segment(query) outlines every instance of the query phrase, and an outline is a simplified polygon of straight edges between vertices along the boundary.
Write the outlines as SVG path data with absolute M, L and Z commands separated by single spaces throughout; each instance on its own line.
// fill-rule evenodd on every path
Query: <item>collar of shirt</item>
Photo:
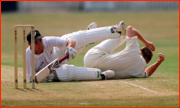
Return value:
M 44 54 L 44 52 L 40 53 L 42 54 L 35 54 L 35 59 L 40 59 Z

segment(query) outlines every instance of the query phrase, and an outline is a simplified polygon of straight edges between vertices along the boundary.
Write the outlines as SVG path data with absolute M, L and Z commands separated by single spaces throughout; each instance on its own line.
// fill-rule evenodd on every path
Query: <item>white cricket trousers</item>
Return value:
M 74 39 L 76 41 L 76 45 L 75 49 L 77 50 L 77 54 L 80 53 L 85 46 L 91 43 L 99 42 L 104 40 L 109 39 L 119 38 L 120 36 L 120 34 L 116 32 L 114 32 L 111 26 L 107 26 L 109 27 L 102 27 L 89 30 L 79 31 L 68 34 L 63 35 L 62 38 L 67 38 Z M 55 51 L 57 56 L 59 59 L 63 57 L 65 55 L 64 53 L 65 51 L 56 47 L 55 46 Z M 68 63 L 68 61 L 66 60 L 61 63 Z
M 109 56 L 109 54 L 110 54 L 118 47 L 123 44 L 126 40 L 126 36 L 121 36 L 121 37 L 114 39 L 108 39 L 102 42 L 94 47 L 88 51 L 84 57 L 84 66 L 87 67 L 93 68 L 95 67 L 99 68 L 98 65 L 104 65 L 108 62 L 103 62 L 105 61 L 109 61 L 113 60 L 113 56 Z M 118 56 L 118 54 L 114 54 L 114 56 Z M 104 71 L 103 69 L 102 71 Z M 106 59 L 108 60 L 105 60 Z

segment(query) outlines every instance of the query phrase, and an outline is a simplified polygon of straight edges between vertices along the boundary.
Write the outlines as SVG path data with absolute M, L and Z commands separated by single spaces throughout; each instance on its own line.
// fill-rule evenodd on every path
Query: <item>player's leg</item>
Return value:
M 111 53 L 118 47 L 124 43 L 126 39 L 126 36 L 120 36 L 119 38 L 111 39 L 106 40 L 97 45 L 91 49 L 85 54 L 84 59 L 84 66 L 87 67 L 93 67 L 97 64 L 96 63 L 100 62 L 100 60 L 103 56 L 107 56 L 106 55 Z M 125 31 L 125 29 L 122 30 Z
M 89 30 L 75 32 L 68 34 L 62 36 L 62 38 L 70 38 L 75 40 L 76 41 L 76 45 L 75 49 L 77 50 L 77 54 L 81 52 L 82 50 L 87 44 L 101 41 L 108 39 L 121 37 L 120 36 L 119 32 L 120 33 L 126 33 L 122 30 L 124 30 L 125 26 L 123 21 L 121 21 L 118 26 L 108 27 L 104 27 L 93 29 L 92 28 L 97 26 L 98 25 L 94 26 L 92 25 L 94 24 L 90 24 L 91 29 Z M 55 51 L 58 57 L 59 58 L 60 58 L 64 56 L 64 51 L 61 51 L 61 49 L 55 48 Z M 67 63 L 67 60 L 63 61 Z
M 121 34 L 125 35 L 125 25 L 123 21 L 121 21 L 118 26 L 112 26 L 96 28 L 95 27 L 97 27 L 97 24 L 95 23 L 91 23 L 88 27 L 88 29 L 90 28 L 90 30 L 88 30 L 81 31 L 75 32 L 68 34 L 62 36 L 62 38 L 70 38 L 76 41 L 76 46 L 75 48 L 76 50 L 84 48 L 85 46 L 91 43 L 99 42 L 107 39 L 112 39 L 120 37 Z M 80 51 L 82 50 L 78 51 L 78 54 Z M 93 29 L 94 27 L 95 29 Z
M 87 45 L 83 43 L 82 39 L 78 38 L 78 35 L 75 31 L 73 35 L 71 34 L 67 34 L 62 36 L 62 38 L 70 38 L 75 40 L 76 42 L 76 47 L 75 48 L 77 52 L 78 55 L 83 49 L 83 48 Z M 54 47 L 54 50 L 56 54 L 59 59 L 63 57 L 65 54 L 64 55 L 64 50 L 60 49 L 56 47 Z M 87 30 L 91 30 L 97 28 L 97 23 L 95 22 L 90 23 L 87 27 Z M 69 61 L 65 60 L 61 63 L 63 64 L 67 64 L 68 62 Z
M 56 70 L 56 72 L 57 76 L 60 81 L 74 81 L 89 80 L 98 80 L 102 79 L 101 74 L 100 76 L 101 71 L 100 69 L 94 68 L 88 68 L 80 67 L 76 67 L 73 65 L 71 65 L 63 64 L 61 67 Z
M 111 39 L 106 40 L 102 42 L 96 46 L 94 47 L 100 47 L 98 48 L 104 49 L 105 52 L 109 54 L 113 52 L 114 50 L 125 42 L 126 36 L 126 30 L 125 25 L 123 21 L 121 21 L 118 26 L 117 26 L 115 30 L 118 31 L 122 32 L 121 33 L 121 36 L 119 38 Z
M 102 62 L 103 58 L 108 58 L 107 56 L 114 51 L 114 50 L 125 42 L 126 38 L 125 36 L 121 36 L 121 37 L 114 39 L 109 39 L 104 41 L 92 48 L 85 54 L 84 59 L 84 66 L 87 67 L 94 68 L 94 67 L 98 65 L 96 64 L 102 64 L 102 65 L 106 62 Z
M 126 36 L 121 36 L 121 37 L 113 39 L 108 39 L 95 46 L 94 48 L 99 48 L 108 54 L 111 54 L 116 48 L 120 46 L 125 42 L 126 38 Z
M 121 35 L 125 36 L 126 35 L 125 26 L 124 22 L 122 21 L 118 24 L 120 25 L 114 26 L 102 27 L 90 30 L 83 31 L 86 33 L 81 37 L 83 39 L 85 44 L 93 43 L 102 41 L 108 39 L 112 39 L 120 37 Z

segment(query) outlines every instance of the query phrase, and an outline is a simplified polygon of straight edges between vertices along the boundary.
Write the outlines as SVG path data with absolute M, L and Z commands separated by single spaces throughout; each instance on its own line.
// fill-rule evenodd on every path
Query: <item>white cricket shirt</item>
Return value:
M 35 56 L 35 74 L 43 68 L 48 64 L 53 61 L 53 60 L 57 58 L 57 57 L 54 51 L 54 47 L 58 47 L 58 48 L 63 50 L 63 51 L 65 50 L 68 39 L 63 39 L 60 37 L 43 37 L 42 39 L 44 47 L 44 49 L 43 53 L 37 55 L 36 53 Z M 28 78 L 30 82 L 32 81 L 31 66 L 31 50 L 29 46 L 26 50 L 26 73 Z

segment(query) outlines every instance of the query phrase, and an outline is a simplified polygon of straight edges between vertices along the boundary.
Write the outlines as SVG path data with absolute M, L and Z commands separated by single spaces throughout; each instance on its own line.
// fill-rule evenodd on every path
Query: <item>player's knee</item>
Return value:
M 133 27 L 132 26 L 128 26 L 126 30 L 127 32 L 127 36 L 129 37 L 131 37 L 135 36 L 135 32 L 133 31 Z
M 132 31 L 133 27 L 132 26 L 128 26 L 126 30 L 128 33 L 128 31 Z

